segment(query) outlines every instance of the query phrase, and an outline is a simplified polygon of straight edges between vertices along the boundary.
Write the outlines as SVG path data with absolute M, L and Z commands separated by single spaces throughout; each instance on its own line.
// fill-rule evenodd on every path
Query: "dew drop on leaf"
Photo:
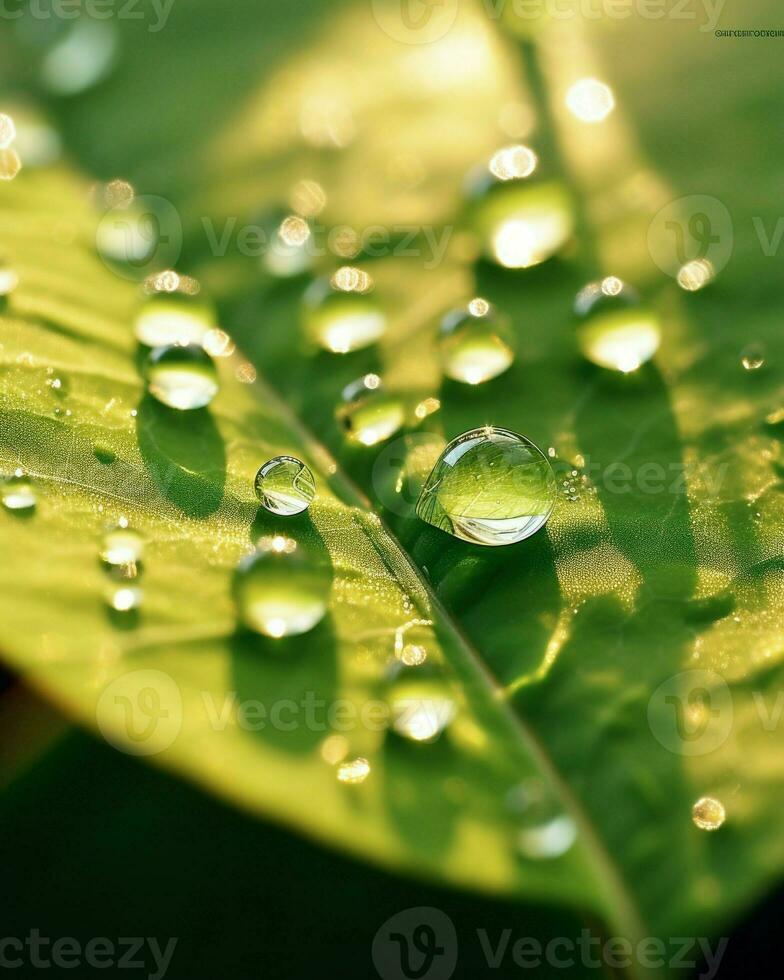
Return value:
M 18 275 L 14 269 L 4 261 L 0 260 L 0 307 L 3 302 L 16 288 L 19 282 Z
M 170 292 L 163 289 L 145 299 L 137 314 L 134 324 L 135 336 L 139 342 L 149 347 L 154 347 L 173 344 L 201 344 L 214 325 L 215 319 L 215 311 L 209 302 L 203 299 L 178 292 Z
M 439 351 L 442 367 L 446 376 L 455 381 L 475 385 L 491 380 L 506 371 L 514 361 L 514 352 L 510 327 L 507 319 L 486 301 L 476 297 L 465 307 L 450 311 L 442 320 L 439 331 Z
M 338 765 L 336 775 L 339 782 L 348 785 L 357 785 L 363 783 L 367 778 L 371 771 L 371 766 L 367 759 L 363 757 L 358 757 L 354 759 L 346 761 Z
M 392 666 L 390 685 L 387 697 L 391 718 L 391 731 L 409 741 L 421 743 L 435 741 L 454 719 L 457 708 L 450 686 L 438 668 L 427 666 L 409 668 L 397 661 Z
M 633 372 L 653 357 L 660 345 L 661 335 L 658 317 L 653 311 L 640 303 L 636 291 L 614 275 L 586 285 L 577 295 L 574 308 L 577 319 L 577 342 L 583 355 L 592 363 L 604 368 L 625 373 Z
M 280 535 L 260 539 L 254 553 L 243 559 L 238 568 L 234 584 L 235 597 L 242 622 L 249 629 L 269 637 L 276 638 L 303 634 L 314 628 L 323 618 L 327 609 L 332 580 L 330 564 L 305 543 Z
M 349 385 L 342 391 L 342 401 L 337 410 L 336 417 L 350 441 L 366 446 L 373 446 L 391 437 L 403 426 L 405 419 L 404 408 L 401 399 L 387 390 L 377 374 L 367 374 Z
M 444 449 L 423 488 L 415 510 L 420 518 L 457 537 L 476 544 L 495 546 L 511 544 L 524 540 L 543 527 L 553 511 L 557 492 L 553 470 L 544 454 L 528 438 L 506 430 L 490 426 L 465 432 Z
M 743 368 L 748 371 L 756 371 L 762 368 L 765 364 L 765 351 L 761 344 L 750 344 L 741 351 L 741 363 Z
M 148 357 L 146 375 L 148 389 L 151 395 L 164 405 L 180 410 L 192 410 L 202 408 L 211 402 L 218 390 L 217 371 L 212 360 L 202 347 L 191 344 L 186 346 L 172 345 L 158 347 L 151 351 Z
M 0 484 L 0 499 L 6 510 L 19 513 L 30 513 L 35 509 L 37 502 L 37 493 L 33 482 L 23 470 L 17 469 L 14 474 L 4 479 Z
M 507 796 L 507 805 L 518 823 L 517 835 L 517 847 L 524 857 L 535 860 L 553 859 L 559 857 L 568 851 L 576 840 L 577 830 L 574 820 L 564 812 L 560 803 L 539 778 L 532 778 L 513 788 Z
M 114 577 L 124 579 L 134 579 L 140 574 L 145 542 L 140 534 L 125 524 L 120 525 L 107 531 L 103 538 L 100 551 L 100 562 L 105 571 Z
M 106 592 L 106 599 L 107 603 L 115 612 L 122 613 L 131 613 L 140 609 L 143 599 L 143 590 L 137 586 L 124 585 L 117 587 L 110 587 Z
M 335 353 L 345 353 L 366 347 L 377 341 L 383 334 L 387 325 L 387 317 L 379 301 L 373 294 L 373 282 L 370 276 L 362 270 L 347 266 L 341 268 L 330 278 L 326 277 L 315 280 L 306 291 L 303 302 L 303 322 L 309 337 L 322 348 Z
M 255 478 L 255 492 L 262 505 L 272 513 L 287 516 L 299 514 L 306 510 L 315 497 L 315 482 L 311 470 L 299 459 L 289 456 L 277 456 L 264 464 L 258 471 Z
M 505 148 L 494 155 L 489 164 L 471 176 L 468 186 L 469 224 L 486 258 L 506 268 L 521 269 L 536 266 L 562 250 L 572 238 L 575 223 L 571 198 L 561 182 L 541 176 L 536 156 L 532 150 L 522 146 Z
M 695 826 L 702 830 L 713 831 L 721 827 L 727 817 L 724 805 L 714 797 L 706 796 L 697 800 L 692 807 L 692 819 Z

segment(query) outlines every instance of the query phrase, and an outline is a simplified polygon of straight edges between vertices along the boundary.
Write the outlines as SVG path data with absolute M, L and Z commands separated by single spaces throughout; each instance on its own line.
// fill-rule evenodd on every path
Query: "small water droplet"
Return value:
M 16 137 L 16 128 L 13 119 L 8 115 L 4 113 L 0 113 L 0 149 L 7 149 Z
M 439 333 L 439 352 L 444 373 L 453 380 L 473 385 L 481 384 L 500 375 L 510 367 L 514 360 L 513 340 L 508 320 L 482 298 L 471 300 L 467 307 L 450 311 L 441 322 Z
M 633 372 L 651 359 L 659 348 L 661 337 L 659 321 L 655 313 L 640 303 L 636 291 L 615 276 L 610 276 L 587 285 L 577 294 L 574 310 L 578 319 L 577 342 L 585 358 L 598 366 L 625 373 Z
M 367 778 L 371 771 L 371 766 L 367 759 L 363 757 L 357 757 L 357 758 L 341 763 L 337 769 L 336 775 L 339 782 L 349 785 L 357 785 L 363 783 Z
M 469 223 L 487 259 L 507 268 L 522 269 L 540 264 L 561 250 L 571 240 L 574 229 L 574 215 L 571 199 L 564 185 L 559 181 L 542 177 L 533 152 L 526 147 L 501 150 L 493 157 L 489 167 L 482 168 L 470 178 L 468 189 Z
M 306 330 L 313 341 L 326 350 L 337 353 L 345 353 L 366 347 L 377 341 L 386 330 L 387 318 L 378 299 L 372 295 L 373 281 L 366 272 L 349 267 L 343 267 L 330 278 L 325 277 L 314 281 L 305 293 L 303 304 L 303 319 Z
M 17 469 L 14 474 L 4 479 L 0 484 L 0 498 L 4 507 L 10 511 L 21 513 L 30 513 L 35 509 L 37 502 L 37 496 L 34 484 L 28 475 L 21 469 Z
M 427 659 L 427 651 L 424 646 L 417 644 L 406 644 L 400 652 L 399 658 L 404 665 L 409 666 L 419 666 L 425 663 Z
M 457 709 L 450 687 L 438 670 L 427 666 L 408 668 L 396 660 L 392 669 L 391 681 L 387 699 L 390 709 L 392 731 L 410 741 L 423 743 L 435 741 L 454 719 Z
M 692 807 L 692 820 L 697 828 L 707 831 L 714 831 L 721 827 L 727 817 L 724 805 L 717 798 L 706 796 L 697 800 Z
M 242 621 L 247 628 L 269 637 L 278 638 L 306 633 L 317 625 L 326 613 L 332 581 L 331 566 L 308 546 L 287 537 L 278 535 L 259 540 L 256 551 L 240 563 L 235 580 L 235 596 Z
M 17 288 L 19 281 L 18 275 L 14 269 L 4 261 L 0 260 L 0 304 Z
M 134 579 L 140 574 L 144 548 L 144 542 L 142 536 L 126 524 L 121 523 L 106 532 L 103 539 L 100 552 L 100 560 L 104 570 L 114 577 L 124 579 Z
M 135 336 L 140 343 L 153 347 L 175 344 L 201 344 L 214 326 L 215 312 L 211 304 L 205 299 L 162 289 L 145 299 L 137 314 L 134 325 Z
M 705 258 L 688 261 L 680 268 L 677 275 L 677 281 L 679 286 L 686 291 L 691 292 L 699 291 L 715 279 L 715 270 L 711 262 Z
M 147 362 L 147 386 L 150 394 L 163 404 L 179 410 L 192 410 L 202 408 L 211 402 L 219 388 L 217 374 L 214 363 L 207 353 L 199 346 L 191 344 L 186 346 L 176 345 L 158 347 L 150 352 Z
M 389 438 L 403 426 L 405 419 L 404 407 L 400 398 L 387 390 L 377 374 L 367 374 L 349 385 L 343 390 L 341 403 L 336 412 L 337 421 L 344 429 L 350 441 L 366 446 L 373 446 Z
M 457 537 L 476 544 L 496 546 L 516 543 L 532 535 L 544 525 L 552 512 L 556 498 L 556 481 L 548 460 L 529 439 L 506 430 L 489 426 L 466 432 L 451 442 L 443 451 L 425 484 L 416 507 L 416 512 L 420 518 Z
M 598 123 L 604 121 L 613 110 L 615 106 L 615 100 L 612 90 L 606 83 L 594 78 L 583 78 L 574 83 L 567 91 L 565 101 L 567 108 L 580 121 L 588 123 Z
M 124 585 L 119 587 L 110 587 L 106 592 L 106 599 L 107 603 L 115 612 L 122 613 L 131 613 L 136 611 L 141 607 L 143 599 L 143 590 L 137 586 Z
M 748 371 L 756 371 L 762 368 L 765 364 L 765 351 L 761 344 L 749 344 L 741 353 L 741 363 L 743 368 Z
M 273 513 L 285 516 L 296 515 L 306 510 L 315 497 L 315 482 L 311 470 L 299 459 L 289 456 L 278 456 L 265 463 L 258 471 L 255 478 L 255 492 L 264 507 Z
M 576 840 L 577 830 L 574 820 L 564 812 L 562 806 L 539 778 L 532 778 L 513 788 L 507 796 L 507 805 L 518 821 L 517 846 L 523 856 L 535 860 L 555 859 L 568 851 Z

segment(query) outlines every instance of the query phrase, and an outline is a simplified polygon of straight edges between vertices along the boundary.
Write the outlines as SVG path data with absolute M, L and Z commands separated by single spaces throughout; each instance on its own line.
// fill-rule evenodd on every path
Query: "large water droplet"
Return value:
M 661 338 L 659 320 L 654 312 L 640 303 L 637 292 L 615 276 L 609 276 L 599 281 L 588 284 L 578 294 L 575 301 L 575 313 L 578 318 L 577 341 L 583 355 L 596 365 L 625 373 L 633 372 L 652 358 L 658 349 Z
M 305 327 L 311 339 L 326 350 L 337 353 L 345 353 L 369 346 L 380 338 L 386 329 L 387 319 L 381 304 L 372 294 L 373 284 L 371 277 L 363 271 L 352 267 L 342 267 L 332 277 L 315 280 L 305 293 L 303 315 Z
M 546 457 L 529 439 L 507 430 L 488 426 L 466 432 L 451 442 L 444 450 L 423 487 L 416 509 L 420 518 L 457 537 L 476 544 L 495 546 L 512 544 L 531 536 L 545 524 L 553 510 L 557 491 L 553 471 Z
M 445 730 L 455 717 L 457 709 L 453 694 L 448 683 L 437 668 L 431 668 L 426 665 L 415 667 L 406 667 L 397 661 L 392 667 L 392 678 L 387 696 L 391 717 L 391 730 L 411 742 L 432 742 Z
M 135 579 L 140 573 L 144 547 L 144 542 L 141 534 L 124 524 L 108 530 L 104 536 L 101 547 L 100 560 L 104 570 L 114 577 L 125 579 Z
M 439 336 L 439 351 L 444 372 L 452 380 L 473 385 L 482 383 L 498 376 L 510 367 L 514 359 L 514 352 L 511 333 L 508 320 L 486 301 L 476 297 L 466 307 L 450 311 L 441 322 Z
M 258 470 L 255 480 L 255 492 L 264 507 L 273 513 L 285 516 L 296 515 L 306 510 L 315 497 L 315 482 L 311 470 L 299 459 L 289 456 L 279 456 L 270 460 Z
M 390 437 L 402 427 L 405 419 L 403 404 L 399 397 L 387 391 L 378 375 L 368 374 L 347 386 L 342 393 L 342 403 L 337 410 L 336 417 L 345 430 L 350 441 L 366 446 L 373 446 Z
M 210 303 L 200 297 L 189 296 L 178 292 L 156 292 L 145 300 L 139 310 L 134 323 L 135 334 L 140 343 L 153 347 L 174 344 L 201 344 L 215 323 L 215 311 Z
M 724 805 L 716 798 L 706 796 L 697 800 L 692 807 L 692 819 L 695 825 L 700 829 L 708 831 L 713 831 L 721 827 L 727 817 Z
M 147 363 L 147 384 L 149 392 L 160 402 L 170 407 L 181 410 L 190 410 L 202 408 L 211 402 L 218 390 L 218 378 L 214 363 L 207 353 L 198 345 L 170 345 L 156 348 L 150 352 Z
M 269 637 L 278 638 L 306 633 L 317 625 L 326 613 L 332 579 L 330 565 L 303 543 L 280 535 L 259 540 L 256 552 L 242 561 L 235 578 L 235 595 L 241 619 L 247 628 Z
M 496 153 L 487 168 L 483 168 L 471 178 L 468 191 L 470 209 L 469 221 L 485 256 L 494 262 L 508 268 L 521 269 L 538 265 L 558 252 L 571 240 L 574 229 L 574 217 L 571 199 L 565 187 L 559 181 L 540 177 L 535 153 L 526 147 L 510 147 Z
M 507 804 L 519 823 L 517 842 L 520 852 L 527 858 L 538 860 L 556 858 L 567 852 L 576 840 L 577 830 L 574 820 L 564 812 L 562 807 L 552 792 L 537 778 L 533 778 L 513 788 L 507 796 Z
M 37 505 L 37 494 L 32 480 L 21 469 L 17 469 L 13 474 L 0 482 L 0 498 L 4 507 L 8 510 L 20 513 L 31 513 Z

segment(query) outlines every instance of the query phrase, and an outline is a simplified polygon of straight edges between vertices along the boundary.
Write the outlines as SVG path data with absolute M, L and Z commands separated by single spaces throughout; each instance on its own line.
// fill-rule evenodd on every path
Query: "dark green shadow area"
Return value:
M 204 409 L 184 412 L 163 406 L 150 396 L 145 394 L 137 409 L 136 425 L 141 454 L 160 492 L 188 516 L 196 519 L 206 517 L 218 510 L 223 497 L 226 473 L 226 459 L 224 443 L 208 410 Z

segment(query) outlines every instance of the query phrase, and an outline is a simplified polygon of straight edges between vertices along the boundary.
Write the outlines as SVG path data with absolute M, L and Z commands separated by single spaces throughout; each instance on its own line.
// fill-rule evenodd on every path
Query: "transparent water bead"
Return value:
M 332 580 L 331 567 L 327 561 L 302 542 L 280 535 L 259 540 L 256 552 L 242 561 L 235 577 L 235 596 L 241 620 L 248 629 L 269 637 L 276 638 L 303 634 L 314 628 L 323 618 L 327 610 Z
M 314 263 L 314 255 L 311 226 L 307 220 L 299 215 L 277 209 L 261 216 L 259 224 L 264 236 L 264 248 L 261 258 L 262 267 L 271 275 L 280 278 L 289 278 L 299 275 L 311 269 Z
M 7 510 L 20 513 L 31 513 L 37 505 L 37 496 L 34 484 L 30 477 L 18 468 L 13 474 L 0 482 L 0 499 Z
M 373 446 L 389 438 L 403 426 L 405 419 L 404 407 L 400 398 L 388 392 L 378 375 L 370 373 L 360 378 L 346 387 L 342 393 L 342 402 L 336 413 L 337 420 L 344 429 L 349 440 L 365 446 Z
M 464 433 L 446 446 L 423 488 L 415 510 L 420 518 L 461 539 L 476 544 L 492 546 L 509 545 L 523 540 L 542 528 L 553 511 L 557 493 L 555 476 L 547 458 L 529 439 L 507 430 L 489 426 Z
M 633 372 L 653 357 L 659 347 L 661 339 L 660 322 L 655 312 L 640 303 L 638 295 L 634 289 L 615 276 L 610 276 L 587 285 L 576 296 L 574 310 L 578 319 L 577 341 L 583 355 L 591 362 L 601 367 L 625 373 Z
M 577 830 L 575 822 L 564 810 L 553 794 L 539 778 L 532 778 L 514 787 L 507 796 L 507 805 L 518 821 L 517 846 L 522 855 L 533 860 L 555 859 L 568 851 L 576 840 Z
M 111 587 L 106 590 L 105 596 L 107 604 L 117 613 L 130 613 L 138 611 L 142 604 L 144 595 L 143 590 L 137 586 L 126 585 L 118 587 Z
M 202 344 L 216 322 L 215 310 L 207 300 L 175 291 L 157 291 L 145 300 L 139 310 L 134 323 L 135 336 L 139 342 L 151 347 L 173 344 Z
M 291 516 L 301 513 L 307 509 L 315 497 L 315 482 L 311 470 L 299 459 L 289 456 L 278 456 L 268 461 L 258 470 L 255 480 L 255 489 L 256 495 L 264 507 L 273 513 L 285 516 Z
M 468 185 L 469 223 L 486 258 L 506 268 L 521 269 L 536 266 L 562 250 L 572 238 L 575 224 L 572 201 L 564 185 L 557 180 L 541 177 L 537 157 L 528 147 L 506 147 L 496 153 L 487 167 L 473 175 Z
M 125 524 L 120 525 L 107 531 L 103 537 L 100 553 L 100 559 L 103 569 L 114 577 L 124 579 L 134 579 L 140 574 L 144 549 L 144 540 L 140 534 Z
M 147 362 L 147 385 L 149 393 L 163 404 L 179 410 L 192 410 L 202 408 L 211 402 L 219 388 L 216 368 L 210 356 L 200 346 L 192 345 L 173 345 L 158 347 L 150 352 Z
M 387 700 L 390 711 L 390 725 L 393 732 L 409 741 L 421 743 L 435 741 L 452 722 L 457 712 L 457 707 L 451 687 L 438 668 L 427 665 L 408 667 L 397 661 L 392 668 Z
M 346 353 L 366 347 L 377 341 L 386 330 L 387 317 L 378 299 L 373 294 L 373 281 L 367 272 L 345 265 L 332 276 L 315 280 L 305 292 L 303 307 L 303 320 L 307 333 L 313 341 L 326 350 L 337 353 Z
M 762 368 L 765 364 L 765 351 L 762 345 L 754 343 L 745 347 L 741 353 L 741 363 L 743 368 L 748 371 L 756 371 Z
M 724 805 L 716 798 L 706 796 L 697 800 L 692 807 L 692 819 L 695 826 L 702 830 L 714 831 L 720 828 L 726 819 L 726 813 Z
M 18 285 L 19 280 L 18 275 L 14 269 L 4 261 L 0 260 L 0 304 L 14 291 Z
M 358 785 L 363 783 L 367 778 L 371 771 L 371 766 L 367 759 L 363 757 L 358 757 L 352 760 L 344 762 L 338 765 L 336 773 L 336 777 L 341 784 L 350 785 Z
M 446 376 L 455 381 L 473 385 L 481 384 L 500 375 L 510 367 L 514 360 L 514 351 L 509 321 L 484 299 L 475 298 L 465 307 L 450 311 L 442 320 L 439 332 L 439 352 L 443 369 Z

